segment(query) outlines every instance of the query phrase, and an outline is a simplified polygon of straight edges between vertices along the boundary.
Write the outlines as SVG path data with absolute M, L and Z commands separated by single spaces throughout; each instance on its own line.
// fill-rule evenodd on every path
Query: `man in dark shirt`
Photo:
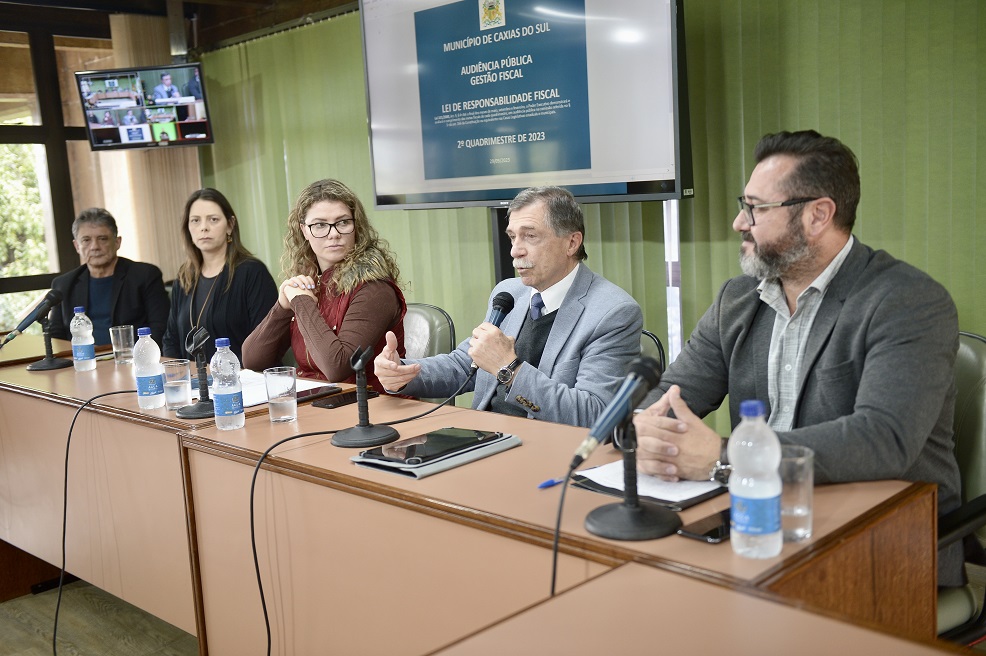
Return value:
M 50 330 L 52 337 L 71 340 L 70 324 L 76 306 L 84 307 L 94 326 L 93 336 L 97 346 L 110 344 L 109 327 L 119 325 L 132 325 L 136 328 L 150 326 L 154 340 L 161 344 L 166 326 L 170 305 L 160 269 L 153 265 L 118 257 L 117 252 L 123 239 L 118 236 L 116 222 L 109 212 L 101 208 L 90 208 L 81 213 L 72 225 L 73 244 L 80 256 L 81 266 L 56 278 L 51 286 L 64 294 L 63 303 L 53 312 Z

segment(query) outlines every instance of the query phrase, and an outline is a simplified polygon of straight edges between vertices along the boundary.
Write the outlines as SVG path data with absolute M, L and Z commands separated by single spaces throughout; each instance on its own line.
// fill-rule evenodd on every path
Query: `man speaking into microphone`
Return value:
M 478 371 L 462 392 L 475 391 L 473 408 L 586 427 L 590 426 L 620 388 L 631 360 L 639 355 L 642 324 L 642 309 L 628 293 L 581 264 L 587 257 L 583 244 L 584 222 L 581 209 L 570 192 L 555 186 L 525 189 L 510 202 L 507 234 L 511 243 L 511 256 L 519 277 L 501 281 L 491 293 L 491 311 L 499 294 L 508 293 L 515 302 L 498 327 L 485 321 L 451 353 L 418 360 L 401 361 L 396 352 L 396 338 L 388 332 L 386 348 L 374 359 L 375 373 L 388 392 L 430 397 L 450 397 L 471 375 L 474 363 Z

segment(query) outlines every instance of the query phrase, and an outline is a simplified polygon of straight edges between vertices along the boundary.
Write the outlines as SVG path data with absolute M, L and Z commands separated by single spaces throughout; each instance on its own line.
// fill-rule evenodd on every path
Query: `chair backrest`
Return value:
M 666 367 L 666 360 L 664 347 L 660 339 L 653 333 L 645 329 L 641 332 L 641 355 L 656 359 L 659 363 L 662 374 Z
M 963 502 L 986 493 L 986 337 L 961 331 L 955 369 L 955 380 L 957 392 L 954 421 L 955 451 L 961 474 Z
M 404 342 L 406 350 L 406 357 L 412 359 L 422 358 L 444 353 L 449 353 L 456 348 L 456 342 L 454 324 L 450 316 L 442 309 L 436 306 L 422 303 L 407 303 L 407 311 L 404 320 Z

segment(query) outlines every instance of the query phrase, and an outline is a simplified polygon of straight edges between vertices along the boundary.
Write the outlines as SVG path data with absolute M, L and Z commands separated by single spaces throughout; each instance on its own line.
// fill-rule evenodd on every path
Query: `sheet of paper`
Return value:
M 718 483 L 707 481 L 689 481 L 667 482 L 653 476 L 637 472 L 638 495 L 674 502 L 681 502 L 704 494 L 720 487 Z M 624 491 L 624 464 L 622 460 L 618 460 L 611 463 L 577 472 L 581 475 L 600 485 L 620 491 Z
M 240 378 L 242 389 L 243 405 L 245 408 L 267 403 L 267 396 L 263 373 L 246 369 L 240 371 Z M 298 378 L 296 384 L 296 389 L 299 391 L 322 386 L 328 384 L 324 381 L 312 380 Z

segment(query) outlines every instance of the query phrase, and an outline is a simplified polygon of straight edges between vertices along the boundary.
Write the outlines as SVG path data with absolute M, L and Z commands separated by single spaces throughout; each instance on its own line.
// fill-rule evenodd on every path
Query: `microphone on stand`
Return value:
M 62 301 L 63 295 L 61 291 L 53 289 L 46 294 L 44 298 L 24 320 L 18 325 L 16 329 L 6 336 L 1 348 L 37 320 L 42 326 L 45 348 L 45 355 L 43 359 L 32 363 L 26 367 L 28 371 L 48 371 L 71 367 L 74 362 L 70 359 L 54 357 L 50 332 L 50 322 L 48 316 L 52 308 L 56 306 Z
M 636 451 L 637 445 L 636 434 L 632 421 L 633 410 L 660 380 L 660 365 L 654 358 L 642 357 L 631 361 L 629 373 L 619 391 L 594 424 L 589 435 L 576 452 L 571 465 L 572 470 L 583 462 L 599 444 L 615 430 L 622 430 L 623 434 L 619 444 L 624 459 L 624 499 L 622 503 L 607 504 L 590 512 L 585 519 L 585 527 L 589 532 L 599 536 L 619 540 L 644 540 L 664 537 L 673 533 L 681 526 L 681 521 L 675 512 L 659 505 L 639 500 L 637 490 Z
M 208 380 L 205 357 L 205 348 L 210 340 L 210 335 L 204 327 L 200 326 L 191 330 L 186 336 L 185 350 L 194 357 L 196 366 L 199 394 L 199 398 L 196 403 L 178 408 L 175 415 L 180 418 L 195 419 L 214 417 L 214 401 L 209 397 Z
M 569 467 L 575 469 L 584 462 L 600 443 L 604 442 L 616 428 L 628 420 L 632 415 L 633 411 L 653 388 L 659 384 L 661 375 L 660 364 L 653 358 L 644 356 L 634 359 L 629 366 L 629 372 L 621 387 L 591 428 L 588 436 L 578 448 Z
M 35 322 L 40 320 L 46 318 L 51 309 L 61 303 L 64 294 L 59 290 L 55 289 L 50 289 L 42 300 L 18 325 L 14 330 L 7 334 L 0 346 L 1 349 Z
M 505 318 L 513 309 L 515 302 L 513 296 L 506 292 L 500 292 L 493 298 L 491 311 L 488 320 L 495 327 L 499 328 Z M 470 375 L 474 375 L 478 368 L 478 366 L 474 361 L 471 365 Z
M 351 367 L 356 372 L 357 400 L 359 422 L 357 426 L 336 432 L 330 441 L 333 445 L 343 447 L 360 448 L 380 446 L 397 440 L 400 436 L 396 430 L 389 426 L 376 426 L 369 423 L 366 366 L 373 356 L 372 348 L 357 347 L 350 360 Z

